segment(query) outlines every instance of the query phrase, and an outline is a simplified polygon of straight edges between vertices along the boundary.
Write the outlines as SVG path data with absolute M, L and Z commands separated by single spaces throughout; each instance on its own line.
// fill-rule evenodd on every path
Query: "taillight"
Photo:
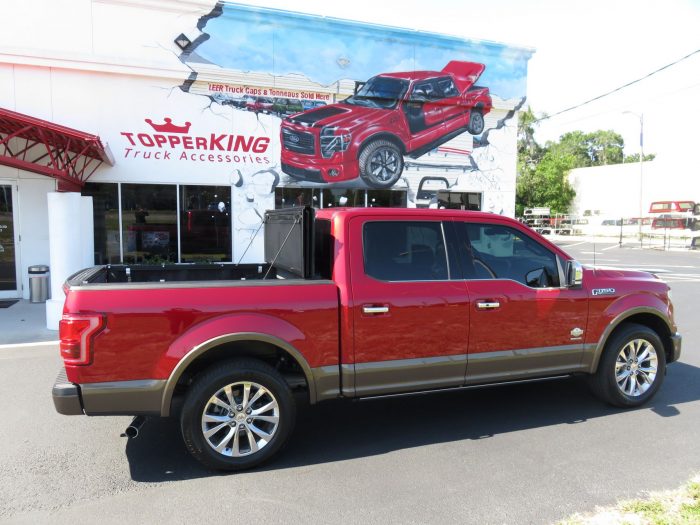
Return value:
M 104 327 L 103 317 L 99 314 L 83 315 L 65 314 L 59 324 L 60 352 L 65 364 L 72 365 L 84 365 L 89 364 L 91 357 L 91 345 L 93 336 L 100 332 Z

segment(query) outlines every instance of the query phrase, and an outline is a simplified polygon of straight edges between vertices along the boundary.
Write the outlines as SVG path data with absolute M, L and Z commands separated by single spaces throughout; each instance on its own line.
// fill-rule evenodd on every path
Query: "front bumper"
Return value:
M 58 413 L 65 415 L 138 415 L 157 416 L 161 415 L 163 397 L 166 380 L 143 380 L 89 383 L 80 385 L 72 383 L 67 379 L 65 369 L 62 368 L 53 386 L 52 393 L 55 408 Z
M 333 183 L 350 181 L 359 178 L 359 169 L 357 161 L 352 159 L 352 155 L 347 152 L 337 153 L 329 159 L 320 158 L 316 156 L 299 154 L 283 149 L 281 155 L 282 171 L 295 178 L 312 182 Z
M 669 362 L 674 362 L 679 360 L 681 354 L 682 338 L 681 334 L 677 332 L 671 335 L 672 347 L 672 358 Z

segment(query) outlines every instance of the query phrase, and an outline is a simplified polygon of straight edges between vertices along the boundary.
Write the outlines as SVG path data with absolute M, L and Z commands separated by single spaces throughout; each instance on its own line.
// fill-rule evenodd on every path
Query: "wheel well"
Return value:
M 266 363 L 278 370 L 284 378 L 292 391 L 305 392 L 308 397 L 309 391 L 309 384 L 303 369 L 296 359 L 287 351 L 269 342 L 252 340 L 237 340 L 223 343 L 208 350 L 199 356 L 190 363 L 179 378 L 174 389 L 171 407 L 177 406 L 191 383 L 197 375 L 217 362 L 236 357 L 245 357 L 257 359 Z
M 394 135 L 390 133 L 380 133 L 373 135 L 364 140 L 358 152 L 358 159 L 362 152 L 370 143 L 376 140 L 386 140 L 391 142 L 395 144 L 399 149 L 403 155 L 407 152 L 404 144 L 399 138 Z
M 625 325 L 630 324 L 637 324 L 645 326 L 657 333 L 663 344 L 667 362 L 669 362 L 673 355 L 673 343 L 671 337 L 671 332 L 666 322 L 658 316 L 650 313 L 638 313 L 624 319 L 611 333 L 608 339 Z

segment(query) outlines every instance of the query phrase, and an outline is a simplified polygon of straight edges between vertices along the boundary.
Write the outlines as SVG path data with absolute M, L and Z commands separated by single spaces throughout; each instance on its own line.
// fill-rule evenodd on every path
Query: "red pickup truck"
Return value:
M 284 119 L 281 125 L 281 165 L 284 172 L 293 178 L 306 181 L 330 183 L 352 180 L 360 176 L 367 185 L 374 188 L 389 188 L 399 180 L 403 170 L 403 155 L 417 158 L 466 131 L 478 136 L 484 130 L 484 117 L 493 107 L 488 88 L 474 85 L 486 67 L 482 64 L 452 60 L 440 71 L 419 71 L 381 74 L 370 79 L 352 96 L 339 103 L 310 110 Z
M 265 264 L 251 265 L 100 266 L 81 271 L 65 283 L 66 301 L 60 327 L 60 351 L 65 366 L 52 390 L 56 410 L 62 414 L 137 415 L 127 434 L 135 435 L 145 416 L 179 417 L 185 445 L 197 459 L 212 468 L 235 470 L 252 467 L 273 456 L 289 437 L 295 421 L 295 394 L 306 396 L 311 404 L 335 398 L 357 398 L 449 389 L 580 374 L 589 376 L 594 393 L 614 406 L 633 407 L 647 402 L 661 387 L 668 363 L 678 360 L 682 344 L 674 320 L 668 286 L 651 273 L 584 268 L 559 248 L 517 221 L 491 214 L 453 210 L 368 208 L 319 210 L 294 208 L 265 214 Z

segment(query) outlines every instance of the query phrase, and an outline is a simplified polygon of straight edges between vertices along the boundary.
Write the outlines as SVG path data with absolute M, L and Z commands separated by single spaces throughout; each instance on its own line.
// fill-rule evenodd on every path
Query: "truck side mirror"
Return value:
M 573 260 L 568 260 L 566 267 L 566 284 L 567 288 L 579 288 L 582 286 L 583 276 L 583 268 L 581 264 L 577 261 Z

